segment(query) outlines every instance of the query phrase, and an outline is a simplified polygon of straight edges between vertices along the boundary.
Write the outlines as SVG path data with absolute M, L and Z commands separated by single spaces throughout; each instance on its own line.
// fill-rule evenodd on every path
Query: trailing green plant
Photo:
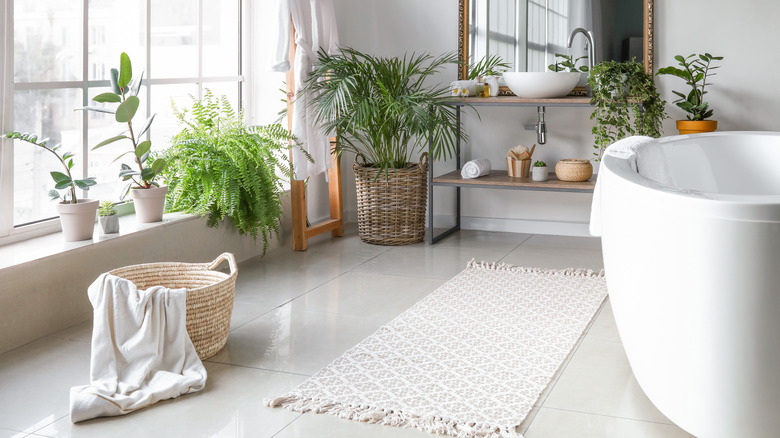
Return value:
M 411 156 L 427 148 L 430 135 L 432 142 L 432 159 L 452 157 L 458 135 L 465 140 L 455 108 L 448 103 L 450 99 L 449 86 L 429 86 L 429 81 L 447 64 L 458 64 L 458 58 L 451 53 L 436 57 L 428 54 L 413 54 L 390 58 L 369 55 L 350 48 L 340 48 L 338 53 L 331 55 L 323 51 L 318 52 L 318 63 L 306 81 L 302 92 L 308 95 L 308 106 L 324 132 L 336 132 L 338 136 L 337 150 L 340 154 L 345 150 L 361 155 L 371 166 L 384 170 L 406 167 L 408 162 L 418 161 Z
M 582 72 L 586 73 L 590 70 L 587 65 L 577 67 L 577 63 L 581 60 L 585 59 L 585 60 L 589 59 L 587 55 L 579 57 L 575 59 L 570 55 L 555 53 L 556 63 L 548 65 L 548 69 L 551 71 Z
M 123 52 L 120 56 L 120 69 L 112 68 L 110 72 L 110 79 L 111 91 L 97 95 L 92 100 L 99 103 L 119 103 L 115 110 L 107 109 L 103 107 L 87 106 L 82 109 L 92 111 L 113 114 L 116 121 L 127 127 L 125 132 L 102 141 L 91 149 L 94 150 L 121 140 L 129 140 L 132 149 L 119 155 L 114 161 L 118 160 L 127 155 L 132 155 L 134 165 L 121 164 L 119 176 L 123 181 L 130 181 L 122 191 L 120 199 L 124 198 L 133 184 L 138 188 L 146 189 L 160 186 L 156 180 L 166 166 L 166 161 L 162 158 L 158 158 L 148 164 L 152 144 L 150 140 L 142 140 L 154 120 L 155 114 L 147 118 L 139 129 L 134 129 L 132 121 L 140 104 L 140 100 L 137 96 L 141 87 L 143 79 L 143 71 L 136 80 L 133 79 L 132 66 L 129 56 Z
M 589 78 L 589 83 L 593 91 L 591 103 L 595 108 L 590 118 L 595 121 L 592 131 L 595 137 L 595 161 L 599 161 L 606 147 L 618 140 L 631 135 L 643 135 L 653 137 L 660 137 L 662 130 L 662 120 L 669 117 L 665 111 L 665 104 L 656 89 L 653 76 L 647 73 L 642 65 L 634 61 L 619 62 L 615 61 L 605 61 L 594 65 Z
M 512 66 L 504 61 L 499 55 L 493 54 L 495 55 L 487 55 L 475 63 L 469 64 L 468 75 L 468 80 L 475 80 L 480 77 L 489 76 L 500 76 L 503 72 L 512 68 Z
M 61 155 L 57 152 L 62 146 L 58 144 L 53 146 L 48 146 L 48 138 L 39 140 L 36 135 L 14 131 L 2 135 L 6 138 L 20 140 L 43 149 L 55 155 L 61 164 L 65 172 L 53 171 L 50 174 L 55 183 L 55 188 L 47 192 L 51 198 L 60 200 L 65 203 L 78 203 L 76 188 L 87 190 L 96 183 L 95 177 L 88 177 L 84 179 L 74 179 L 71 173 L 71 171 L 75 164 L 73 160 L 74 154 L 66 152 Z M 62 195 L 59 190 L 66 190 Z
M 711 65 L 712 61 L 719 61 L 724 58 L 706 54 L 693 54 L 686 57 L 679 55 L 674 57 L 682 68 L 671 66 L 658 69 L 657 75 L 670 75 L 682 78 L 691 89 L 687 94 L 676 91 L 671 91 L 679 98 L 673 102 L 688 114 L 688 120 L 699 121 L 705 120 L 713 115 L 713 111 L 704 100 L 704 96 L 707 92 L 705 87 L 712 84 L 707 82 L 707 78 L 717 74 L 711 71 L 721 67 Z
M 97 212 L 99 216 L 109 216 L 118 215 L 117 211 L 115 207 L 115 203 L 109 200 L 105 200 L 100 202 L 99 207 Z
M 540 160 L 538 160 L 534 162 L 533 166 L 536 167 L 545 167 L 547 166 L 545 162 Z
M 167 211 L 180 211 L 207 216 L 207 226 L 216 227 L 228 217 L 239 234 L 248 234 L 255 238 L 262 234 L 264 252 L 268 248 L 270 236 L 279 236 L 282 205 L 283 183 L 292 177 L 292 168 L 286 156 L 289 150 L 291 138 L 287 130 L 278 124 L 263 126 L 249 126 L 244 120 L 242 112 L 235 112 L 226 97 L 216 98 L 210 90 L 206 90 L 202 100 L 193 99 L 191 109 L 173 109 L 182 130 L 172 138 L 172 146 L 161 153 L 169 165 L 161 172 L 169 187 L 166 206 Z

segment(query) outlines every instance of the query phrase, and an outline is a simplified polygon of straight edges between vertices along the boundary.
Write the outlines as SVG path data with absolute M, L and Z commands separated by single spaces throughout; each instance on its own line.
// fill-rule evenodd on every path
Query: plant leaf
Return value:
M 167 165 L 167 164 L 166 160 L 162 158 L 157 158 L 153 163 L 151 168 L 155 175 L 159 174 Z
M 92 100 L 97 102 L 104 103 L 108 102 L 113 103 L 121 102 L 121 97 L 117 94 L 110 92 L 106 92 L 108 93 L 103 93 L 96 96 Z
M 91 149 L 93 150 L 97 149 L 101 147 L 109 144 L 122 139 L 128 139 L 130 138 L 124 135 L 117 135 L 119 136 L 112 137 L 103 141 L 99 143 Z
M 126 123 L 132 120 L 139 106 L 140 102 L 139 98 L 136 96 L 128 96 L 119 106 L 116 111 L 116 121 L 122 123 Z
M 147 119 L 144 123 L 143 127 L 139 132 L 139 134 L 137 134 L 137 138 L 141 137 L 147 132 L 151 125 L 153 121 L 156 114 L 154 114 L 148 118 Z
M 115 110 L 99 107 L 90 106 L 86 106 L 75 110 L 86 110 L 96 112 L 111 114 L 115 114 Z
M 121 91 L 118 85 L 118 77 L 119 73 L 117 69 L 115 68 L 111 68 L 110 71 L 110 81 L 112 92 L 113 92 L 118 95 L 121 95 Z
M 135 149 L 135 153 L 136 157 L 140 158 L 141 157 L 149 151 L 151 147 L 151 141 L 147 140 L 138 144 Z
M 124 51 L 120 56 L 120 73 L 118 81 L 118 85 L 120 89 L 124 89 L 130 82 L 132 78 L 132 67 L 131 62 L 128 55 Z
M 73 181 L 77 187 L 82 189 L 84 190 L 88 190 L 90 186 L 95 186 L 96 182 L 93 178 L 89 178 L 87 179 L 77 180 Z
M 135 81 L 135 82 L 131 88 L 131 91 L 132 95 L 137 96 L 140 90 L 142 83 L 144 72 L 145 71 L 142 71 L 137 81 Z
M 64 182 L 65 183 L 70 184 L 71 180 L 71 178 L 67 175 L 61 172 L 55 171 L 51 171 L 50 174 L 55 183 L 59 184 Z

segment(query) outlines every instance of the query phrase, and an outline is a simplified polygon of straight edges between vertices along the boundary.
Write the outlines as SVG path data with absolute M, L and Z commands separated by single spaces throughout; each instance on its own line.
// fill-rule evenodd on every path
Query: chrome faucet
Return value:
M 581 33 L 585 36 L 588 41 L 588 73 L 590 74 L 591 71 L 595 62 L 595 46 L 593 34 L 589 31 L 585 30 L 584 28 L 578 27 L 573 30 L 570 34 L 568 38 L 567 47 L 570 48 L 572 47 L 573 40 L 576 34 Z M 592 91 L 589 85 L 585 88 L 587 88 L 588 96 L 592 96 Z

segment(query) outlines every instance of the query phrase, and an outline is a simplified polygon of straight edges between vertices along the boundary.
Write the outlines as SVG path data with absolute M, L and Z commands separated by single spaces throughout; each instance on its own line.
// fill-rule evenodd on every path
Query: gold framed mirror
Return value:
M 654 27 L 653 16 L 654 0 L 634 0 L 630 2 L 623 0 L 574 0 L 553 2 L 554 6 L 549 6 L 548 0 L 459 0 L 459 27 L 458 42 L 459 58 L 463 63 L 458 72 L 458 79 L 467 79 L 469 65 L 475 62 L 473 54 L 478 52 L 482 56 L 497 54 L 513 59 L 509 63 L 518 71 L 545 71 L 547 65 L 555 62 L 554 54 L 560 49 L 564 50 L 568 33 L 576 27 L 598 29 L 596 41 L 608 43 L 603 47 L 611 50 L 599 50 L 599 44 L 594 44 L 597 50 L 594 63 L 607 59 L 642 59 L 646 72 L 653 73 L 653 59 Z M 575 24 L 575 12 L 568 19 L 567 12 L 580 8 L 576 23 L 588 22 L 592 25 Z M 633 23 L 633 28 L 626 30 L 624 25 L 628 22 Z M 490 23 L 491 19 L 497 23 L 491 30 Z M 550 28 L 556 33 L 550 38 Z M 484 45 L 478 42 L 479 38 L 485 41 Z M 639 32 L 643 35 L 639 42 Z M 582 9 L 585 4 L 589 9 Z M 614 29 L 621 29 L 622 34 Z M 532 59 L 532 51 L 536 58 Z

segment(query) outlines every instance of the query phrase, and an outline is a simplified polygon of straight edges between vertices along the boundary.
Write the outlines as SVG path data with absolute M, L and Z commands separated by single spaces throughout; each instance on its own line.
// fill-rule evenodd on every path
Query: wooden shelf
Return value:
M 547 106 L 552 107 L 581 106 L 586 107 L 591 105 L 591 97 L 569 96 L 558 98 L 523 98 L 515 96 L 498 96 L 496 97 L 488 97 L 484 98 L 478 97 L 465 97 L 448 99 L 448 102 L 458 105 L 487 106 Z
M 506 170 L 491 170 L 490 174 L 482 177 L 471 179 L 466 179 L 461 177 L 460 170 L 456 170 L 437 177 L 433 178 L 433 185 L 438 186 L 449 186 L 483 188 L 515 189 L 528 190 L 553 191 L 578 192 L 593 192 L 595 185 L 595 176 L 588 181 L 578 182 L 561 181 L 551 172 L 547 181 L 541 182 L 534 181 L 530 178 L 519 178 L 509 177 Z

